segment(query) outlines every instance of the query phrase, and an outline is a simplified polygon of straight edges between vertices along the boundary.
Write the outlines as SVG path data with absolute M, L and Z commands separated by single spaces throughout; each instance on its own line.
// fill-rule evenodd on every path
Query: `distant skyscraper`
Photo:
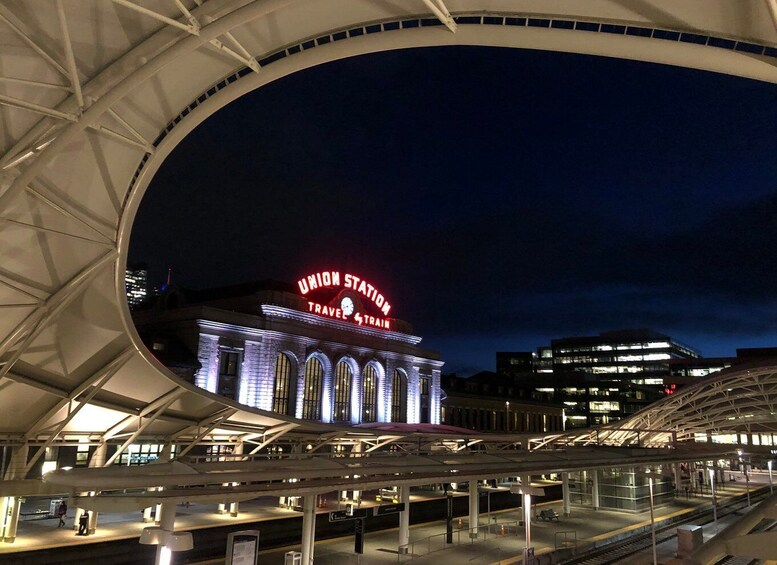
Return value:
M 133 265 L 129 265 L 125 273 L 125 284 L 127 299 L 130 309 L 134 309 L 145 301 L 148 297 L 148 271 L 146 263 L 138 263 Z

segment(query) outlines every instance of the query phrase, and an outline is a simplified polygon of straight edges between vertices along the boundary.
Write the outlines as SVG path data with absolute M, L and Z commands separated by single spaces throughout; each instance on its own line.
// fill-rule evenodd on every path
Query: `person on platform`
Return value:
M 65 526 L 65 520 L 68 510 L 66 502 L 62 501 L 59 505 L 57 510 L 57 514 L 59 519 L 58 528 L 64 526 Z
M 79 529 L 76 535 L 80 535 L 84 536 L 88 535 L 88 527 L 90 515 L 88 511 L 84 511 L 81 515 L 79 519 Z

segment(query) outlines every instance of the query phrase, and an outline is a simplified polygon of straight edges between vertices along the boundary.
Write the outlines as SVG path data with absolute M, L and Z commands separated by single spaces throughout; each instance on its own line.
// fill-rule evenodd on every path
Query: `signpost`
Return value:
M 349 515 L 347 510 L 335 511 L 329 512 L 329 522 L 337 522 L 361 519 L 368 517 L 368 509 L 364 508 L 365 509 L 353 509 L 352 513 Z
M 362 519 L 357 519 L 355 523 L 355 535 L 354 552 L 359 555 L 363 554 L 364 546 L 364 531 L 365 521 L 362 517 Z
M 354 534 L 355 532 L 354 547 L 354 552 L 359 555 L 363 554 L 364 544 L 365 520 L 370 514 L 369 509 L 365 508 L 356 508 L 354 505 L 348 504 L 345 510 L 329 512 L 329 523 L 334 522 L 355 521 Z M 378 516 L 394 514 L 399 513 L 405 510 L 405 503 L 384 505 L 373 508 L 371 515 Z
M 379 516 L 393 514 L 401 512 L 405 510 L 405 503 L 400 503 L 398 504 L 385 505 L 379 506 L 374 508 L 373 516 Z
M 447 505 L 446 514 L 446 544 L 453 544 L 453 497 L 451 493 L 447 493 L 447 488 L 446 490 Z

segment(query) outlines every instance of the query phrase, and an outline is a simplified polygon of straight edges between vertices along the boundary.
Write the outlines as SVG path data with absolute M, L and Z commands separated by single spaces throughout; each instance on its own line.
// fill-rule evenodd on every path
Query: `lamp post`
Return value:
M 486 521 L 488 525 L 486 530 L 490 532 L 491 513 L 490 496 L 492 489 L 491 485 L 485 485 L 479 488 L 479 492 L 485 492 L 487 496 L 487 516 Z
M 490 523 L 491 519 L 491 515 L 490 496 L 491 492 L 490 489 L 487 492 L 487 519 L 489 525 Z M 487 530 L 488 532 L 488 527 Z
M 657 475 L 650 471 L 646 471 L 641 474 L 648 478 L 649 494 L 649 507 L 650 511 L 651 533 L 653 565 L 658 565 L 655 527 L 653 480 Z
M 713 513 L 715 529 L 716 533 L 718 532 L 717 509 L 717 505 L 715 489 L 714 478 L 714 469 L 710 468 L 708 470 L 710 481 L 711 491 L 712 495 Z
M 650 505 L 651 530 L 653 561 L 653 565 L 657 565 L 657 558 L 656 537 L 654 515 L 653 485 L 653 478 L 651 475 L 648 479 L 649 485 Z
M 773 494 L 773 488 L 772 473 L 773 461 L 769 460 L 767 464 L 768 468 L 769 476 L 770 494 Z

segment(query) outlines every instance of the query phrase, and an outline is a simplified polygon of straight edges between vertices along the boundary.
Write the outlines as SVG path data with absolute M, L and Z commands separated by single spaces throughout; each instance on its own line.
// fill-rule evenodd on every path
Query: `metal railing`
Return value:
M 520 526 L 518 520 L 485 524 L 480 524 L 476 527 L 460 527 L 453 530 L 451 543 L 447 543 L 447 533 L 445 532 L 420 539 L 399 547 L 400 551 L 397 555 L 397 562 L 411 561 L 418 558 L 462 544 L 471 544 L 501 537 L 518 536 L 524 533 L 524 528 Z M 496 548 L 501 553 L 501 548 Z
M 571 549 L 573 553 L 576 551 L 577 541 L 576 530 L 570 530 L 568 531 L 563 531 L 555 532 L 554 537 L 554 542 L 555 550 Z

